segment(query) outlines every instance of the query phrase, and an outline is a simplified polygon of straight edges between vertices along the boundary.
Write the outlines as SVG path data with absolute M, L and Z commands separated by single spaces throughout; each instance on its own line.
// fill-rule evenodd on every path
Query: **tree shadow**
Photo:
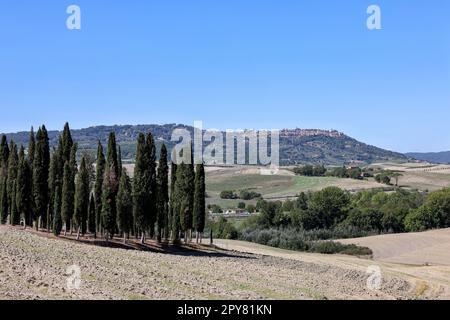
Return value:
M 214 245 L 200 244 L 173 244 L 166 241 L 158 242 L 154 240 L 148 240 L 143 244 L 139 241 L 134 239 L 128 240 L 126 244 L 121 240 L 115 238 L 107 241 L 104 239 L 89 237 L 83 237 L 78 240 L 71 236 L 60 236 L 61 239 L 67 240 L 72 242 L 116 249 L 132 250 L 149 252 L 180 256 L 205 257 L 228 258 L 257 259 L 249 254 L 239 253 L 220 248 Z

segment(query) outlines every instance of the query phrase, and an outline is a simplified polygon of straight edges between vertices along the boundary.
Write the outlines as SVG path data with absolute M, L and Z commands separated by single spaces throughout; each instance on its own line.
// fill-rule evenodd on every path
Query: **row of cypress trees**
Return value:
M 134 175 L 131 179 L 122 164 L 120 147 L 117 147 L 115 133 L 110 133 L 105 157 L 102 144 L 98 142 L 95 174 L 91 175 L 88 159 L 83 154 L 78 167 L 77 160 L 77 144 L 73 141 L 68 122 L 58 140 L 58 146 L 50 152 L 48 133 L 45 126 L 40 127 L 36 135 L 32 128 L 27 151 L 22 145 L 19 150 L 13 140 L 8 144 L 6 136 L 2 135 L 0 147 L 0 223 L 5 224 L 9 218 L 10 224 L 15 225 L 33 226 L 50 231 L 57 235 L 76 232 L 78 240 L 80 235 L 89 233 L 96 237 L 99 233 L 107 241 L 117 235 L 122 235 L 125 241 L 131 236 L 140 237 L 142 244 L 147 237 L 151 238 L 171 240 L 177 244 L 183 235 L 186 242 L 192 239 L 192 231 L 196 232 L 198 243 L 205 226 L 205 173 L 203 164 L 198 164 L 195 169 L 193 163 L 170 164 L 171 179 L 169 184 L 169 173 L 168 152 L 166 146 L 162 144 L 158 163 L 156 159 L 156 145 L 151 133 L 138 135 Z

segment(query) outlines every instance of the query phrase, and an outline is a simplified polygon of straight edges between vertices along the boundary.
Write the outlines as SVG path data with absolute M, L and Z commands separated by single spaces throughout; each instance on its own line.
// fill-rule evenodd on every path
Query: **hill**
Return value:
M 407 160 L 404 155 L 365 144 L 340 132 L 314 129 L 285 129 L 280 132 L 280 161 L 282 165 L 292 165 L 302 163 L 337 165 L 353 162 L 370 163 L 376 161 Z M 171 148 L 175 144 L 170 141 L 172 131 L 176 128 L 186 128 L 193 133 L 193 127 L 180 124 L 169 124 L 159 125 L 153 124 L 151 125 L 131 125 L 97 126 L 72 131 L 73 138 L 79 145 L 79 151 L 95 152 L 98 140 L 106 144 L 109 132 L 115 132 L 117 141 L 121 145 L 123 157 L 130 160 L 134 158 L 136 138 L 139 132 L 152 132 L 158 144 L 164 142 Z M 7 133 L 8 139 L 12 139 L 19 144 L 28 145 L 29 132 Z M 49 131 L 50 146 L 56 146 L 60 131 Z
M 450 164 L 450 151 L 445 151 L 443 152 L 439 152 L 419 153 L 414 153 L 414 152 L 404 154 L 408 157 L 423 161 L 426 161 L 431 163 L 444 164 Z

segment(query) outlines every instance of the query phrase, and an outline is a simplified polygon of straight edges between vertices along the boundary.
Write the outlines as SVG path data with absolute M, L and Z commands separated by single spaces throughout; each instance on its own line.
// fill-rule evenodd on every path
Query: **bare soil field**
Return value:
M 413 264 L 407 263 L 411 261 L 398 259 L 398 262 L 391 262 L 390 259 L 383 259 L 384 251 L 390 251 L 390 236 L 381 236 L 381 238 L 372 239 L 375 237 L 357 239 L 339 240 L 339 242 L 346 243 L 354 243 L 369 247 L 376 252 L 373 259 L 360 258 L 352 256 L 342 255 L 328 255 L 300 252 L 275 248 L 248 242 L 229 240 L 215 240 L 216 245 L 224 249 L 269 256 L 285 259 L 297 260 L 309 263 L 322 264 L 344 269 L 366 271 L 371 267 L 375 266 L 380 268 L 383 281 L 383 288 L 388 285 L 385 281 L 391 277 L 408 282 L 410 298 L 419 299 L 450 299 L 450 266 L 442 264 L 431 265 Z M 436 250 L 436 261 L 446 262 L 450 255 L 450 251 Z M 411 234 L 408 240 L 405 238 L 405 245 L 403 248 L 407 249 L 406 241 L 413 242 L 417 241 L 419 247 L 421 242 L 416 236 L 416 234 Z M 416 253 L 418 257 L 428 251 L 424 247 L 422 251 Z M 384 244 L 382 248 L 376 246 L 380 240 Z M 396 248 L 401 250 L 400 245 Z M 392 246 L 396 247 L 395 242 Z M 435 250 L 431 247 L 430 251 Z
M 409 233 L 381 235 L 361 238 L 338 240 L 342 243 L 351 243 L 367 247 L 373 250 L 373 256 L 375 260 L 414 265 L 437 265 L 450 266 L 450 229 L 442 229 L 416 233 Z
M 380 290 L 370 290 L 367 286 L 366 266 L 372 264 L 370 260 L 338 256 L 306 255 L 292 252 L 271 254 L 258 248 L 254 253 L 241 252 L 232 247 L 228 250 L 205 245 L 159 250 L 157 245 L 149 244 L 149 251 L 108 247 L 77 242 L 69 239 L 57 239 L 50 235 L 12 227 L 0 226 L 0 299 L 404 299 L 433 296 L 430 291 L 417 293 L 415 284 L 404 277 L 385 272 Z M 71 265 L 79 266 L 81 283 L 78 290 L 67 286 L 68 276 L 67 269 Z
M 387 170 L 399 171 L 402 175 L 399 179 L 399 185 L 404 188 L 416 189 L 424 191 L 435 191 L 443 188 L 450 187 L 450 166 L 446 165 L 438 165 L 427 163 L 401 163 L 397 164 L 391 163 L 379 163 L 371 165 L 374 167 L 381 168 Z

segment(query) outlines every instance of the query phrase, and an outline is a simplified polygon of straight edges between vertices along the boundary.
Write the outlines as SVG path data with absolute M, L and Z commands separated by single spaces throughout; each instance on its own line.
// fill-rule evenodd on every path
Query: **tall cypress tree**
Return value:
M 47 131 L 44 125 L 38 129 L 36 137 L 36 148 L 34 158 L 33 171 L 33 182 L 34 204 L 34 211 L 35 215 L 34 218 L 37 230 L 39 226 L 39 218 L 43 219 L 43 224 L 45 227 L 47 209 L 48 207 L 48 186 L 49 164 L 50 160 L 49 143 Z
M 193 190 L 195 190 L 195 173 L 193 167 L 192 151 L 192 147 L 188 149 L 189 155 L 183 158 L 189 159 L 186 164 L 184 161 L 178 166 L 177 171 L 176 185 L 175 196 L 177 199 L 178 204 L 177 213 L 179 215 L 180 221 L 181 231 L 184 232 L 184 239 L 187 243 L 192 227 L 192 216 L 194 199 L 194 195 Z
M 70 125 L 66 122 L 64 126 L 61 143 L 62 141 L 62 155 L 61 153 L 62 159 L 62 163 L 66 163 L 65 162 L 70 160 L 71 153 L 73 145 L 74 144 L 72 139 L 71 132 L 69 126 Z
M 185 218 L 186 220 L 185 224 L 188 231 L 189 240 L 190 239 L 192 235 L 193 221 L 194 199 L 194 192 L 191 191 L 196 189 L 195 188 L 195 172 L 194 167 L 193 150 L 193 146 L 191 143 L 190 154 L 190 161 L 187 166 L 187 179 L 186 183 L 187 185 L 186 187 L 187 193 L 189 210 L 188 208 L 188 214 Z
M 101 223 L 102 201 L 102 187 L 104 178 L 105 168 L 105 159 L 102 145 L 100 141 L 98 141 L 97 153 L 96 172 L 96 176 L 94 189 L 94 193 L 96 212 L 96 232 L 101 230 Z
M 145 205 L 148 194 L 149 186 L 146 184 L 147 180 L 147 170 L 149 166 L 148 152 L 144 134 L 139 133 L 137 141 L 136 154 L 133 182 L 133 215 L 135 224 L 137 231 L 141 233 L 141 243 L 144 243 L 145 239 L 146 223 L 145 214 L 146 216 L 146 207 Z
M 72 197 L 71 201 L 73 205 L 69 208 L 68 215 L 69 224 L 68 225 L 70 229 L 70 233 L 72 234 L 74 230 L 73 225 L 73 218 L 75 207 L 74 202 L 75 204 L 75 198 L 74 200 L 75 192 L 75 178 L 78 171 L 78 169 L 76 159 L 76 155 L 78 147 L 77 143 L 73 143 L 70 151 L 69 164 L 70 174 L 71 176 L 70 181 L 71 185 L 70 186 L 72 191 L 71 195 Z
M 0 167 L 2 170 L 2 172 L 0 172 L 1 175 L 2 173 L 5 177 L 7 174 L 7 167 L 9 156 L 9 148 L 6 135 L 2 134 L 0 146 Z
M 168 219 L 168 203 L 169 199 L 168 190 L 168 171 L 167 154 L 167 150 L 166 145 L 162 144 L 160 152 L 160 156 L 159 163 L 157 170 L 157 228 L 158 234 L 157 232 L 158 241 L 160 241 L 163 236 L 167 239 L 168 235 L 169 224 Z
M 150 191 L 149 196 L 146 202 L 146 208 L 148 223 L 149 236 L 152 238 L 154 237 L 155 225 L 157 217 L 157 191 L 156 168 L 156 148 L 153 136 L 151 133 L 148 133 L 146 141 L 149 161 L 148 174 L 148 180 L 147 182 L 150 187 L 149 190 Z
M 12 217 L 13 219 L 13 214 L 15 215 L 17 211 L 15 200 L 15 185 L 17 177 L 18 165 L 18 157 L 17 146 L 11 139 L 9 150 L 10 150 L 9 155 L 8 164 L 7 187 L 9 209 L 10 221 L 11 225 L 13 222 Z
M 8 203 L 7 184 L 7 180 L 6 176 L 0 176 L 0 184 L 1 182 L 0 189 L 0 224 L 5 224 L 7 219 L 8 211 Z
M 50 162 L 49 175 L 48 183 L 49 193 L 49 203 L 47 213 L 48 228 L 53 228 L 53 222 L 54 220 L 53 215 L 55 211 L 54 204 L 55 204 L 56 192 L 60 192 L 61 188 L 60 180 L 59 167 L 60 160 L 59 157 L 59 152 L 55 149 L 52 154 Z M 61 200 L 61 195 L 59 195 L 59 196 Z M 59 186 L 59 189 L 56 188 Z
M 17 210 L 17 204 L 15 200 L 16 196 L 16 186 L 17 182 L 18 181 L 14 180 L 12 186 L 12 192 L 10 196 L 11 200 L 10 219 L 10 224 L 12 225 L 16 225 L 20 223 L 20 218 L 19 214 Z
M 64 235 L 66 235 L 68 230 L 69 230 L 70 226 L 71 213 L 73 212 L 74 206 L 74 183 L 72 177 L 72 171 L 70 167 L 69 162 L 65 162 L 62 188 L 61 211 L 61 217 L 62 221 L 65 226 Z
M 33 170 L 35 152 L 36 148 L 36 140 L 35 136 L 34 129 L 35 128 L 31 127 L 29 139 L 28 150 L 28 162 L 30 169 L 30 185 L 31 195 L 30 204 L 31 216 L 34 211 L 34 199 L 33 180 L 33 176 L 34 168 Z M 27 222 L 32 224 L 32 220 Z
M 90 197 L 88 213 L 88 231 L 94 235 L 94 238 L 96 238 L 96 210 L 95 199 L 94 194 L 91 194 Z
M 118 167 L 115 135 L 112 131 L 109 136 L 106 164 L 105 173 L 103 182 L 102 199 L 102 223 L 105 229 L 106 241 L 110 237 L 112 238 L 116 230 L 116 199 L 118 188 Z
M 194 201 L 193 216 L 193 223 L 196 233 L 196 242 L 199 243 L 199 235 L 200 237 L 200 243 L 202 239 L 202 234 L 204 230 L 205 224 L 206 213 L 205 202 L 205 172 L 203 164 L 196 164 L 195 183 Z
M 133 221 L 133 209 L 132 192 L 130 179 L 127 174 L 126 170 L 122 170 L 122 175 L 120 180 L 119 189 L 117 196 L 117 224 L 120 230 L 123 234 L 124 240 L 125 244 L 131 230 Z
M 81 161 L 80 168 L 79 172 L 76 178 L 75 204 L 74 221 L 74 226 L 77 231 L 77 241 L 82 231 L 83 235 L 86 231 L 86 222 L 88 214 L 89 202 L 89 173 L 86 166 L 86 161 L 84 156 Z
M 174 242 L 179 242 L 179 233 L 184 232 L 186 238 L 186 223 L 185 225 L 187 211 L 189 207 L 188 201 L 188 197 L 186 195 L 186 184 L 185 182 L 187 179 L 186 175 L 187 165 L 183 162 L 177 165 L 175 187 L 173 196 L 175 200 L 174 203 L 173 214 L 172 221 L 173 219 L 173 224 Z
M 31 186 L 31 170 L 28 159 L 25 156 L 24 149 L 22 145 L 19 154 L 19 161 L 16 184 L 16 190 L 15 197 L 17 213 L 17 216 L 12 219 L 14 224 L 20 224 L 20 217 L 22 217 L 25 227 L 31 224 L 32 193 Z
M 170 230 L 172 234 L 172 239 L 175 243 L 178 241 L 179 229 L 179 216 L 175 214 L 176 203 L 175 190 L 177 173 L 176 154 L 175 150 L 173 148 L 172 153 L 170 176 L 171 183 L 170 184 L 170 188 L 169 211 L 168 218 L 169 220 Z
M 30 165 L 32 165 L 34 161 L 35 147 L 36 147 L 35 136 L 33 127 L 31 127 L 29 140 L 28 149 L 28 158 Z
M 59 236 L 61 232 L 62 228 L 61 207 L 61 188 L 59 184 L 56 186 L 54 202 L 53 209 L 54 207 L 53 218 L 53 233 L 55 236 Z
M 121 177 L 122 171 L 122 157 L 121 148 L 122 147 L 118 146 L 118 154 L 117 158 L 118 168 L 118 176 L 119 182 Z

